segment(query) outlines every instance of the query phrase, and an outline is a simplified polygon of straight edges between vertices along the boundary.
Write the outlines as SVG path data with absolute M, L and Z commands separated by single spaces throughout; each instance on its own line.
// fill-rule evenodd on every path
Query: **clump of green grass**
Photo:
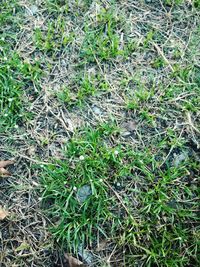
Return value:
M 47 30 L 43 31 L 39 28 L 35 28 L 34 39 L 33 37 L 35 44 L 36 48 L 46 53 L 48 53 L 48 55 L 53 56 L 59 51 L 66 48 L 68 44 L 69 44 L 74 40 L 74 36 L 73 32 L 69 33 L 66 33 L 66 22 L 64 18 L 63 18 L 62 15 L 58 16 L 57 20 L 50 21 L 47 26 Z
M 24 90 L 31 86 L 31 84 L 36 83 L 40 77 L 42 72 L 37 62 L 35 64 L 31 64 L 23 61 L 15 52 L 11 53 L 8 52 L 8 47 L 5 47 L 0 65 L 0 86 L 1 84 L 0 93 L 0 104 L 1 108 L 0 110 L 1 118 L 0 122 L 2 129 L 8 128 L 20 122 L 24 121 L 29 118 L 31 114 L 27 109 L 28 104 L 26 98 L 27 97 Z
M 106 80 L 100 76 L 102 75 L 92 75 L 82 74 L 84 75 L 79 75 L 72 80 L 70 84 L 64 86 L 58 91 L 56 95 L 58 99 L 68 107 L 79 106 L 83 106 L 83 104 L 93 96 L 103 93 L 108 91 L 110 87 Z
M 16 117 L 18 117 L 18 114 L 22 107 L 21 99 L 20 98 L 22 93 L 21 88 L 21 84 L 20 80 L 19 82 L 13 79 L 12 74 L 12 73 L 8 67 L 10 66 L 8 65 L 4 66 L 6 67 L 1 66 L 0 71 L 0 78 L 1 90 L 0 88 L 1 98 L 0 102 L 1 106 L 1 124 L 2 126 L 9 125 L 16 122 Z
M 104 182 L 111 176 L 116 179 L 112 173 L 112 166 L 118 169 L 121 165 L 120 160 L 120 156 L 115 156 L 115 148 L 111 148 L 103 142 L 103 137 L 116 130 L 112 129 L 107 126 L 95 130 L 87 129 L 71 139 L 65 150 L 66 161 L 62 162 L 56 162 L 57 165 L 50 165 L 44 170 L 43 177 L 44 190 L 43 197 L 47 204 L 50 198 L 53 203 L 49 209 L 56 219 L 57 228 L 56 226 L 53 231 L 58 240 L 67 241 L 74 253 L 81 242 L 85 244 L 90 244 L 95 241 L 96 235 L 98 231 L 102 235 L 107 236 L 103 225 L 108 223 L 117 216 L 112 214 L 108 204 L 113 201 L 108 189 Z M 86 185 L 91 188 L 91 194 L 82 204 L 77 197 L 77 190 Z
M 170 159 L 163 165 L 162 153 L 166 150 L 166 145 L 171 145 L 171 139 L 167 140 L 163 149 L 163 142 L 160 143 L 160 150 L 152 147 L 142 150 L 134 149 L 127 145 L 118 145 L 112 142 L 119 134 L 119 129 L 114 126 L 104 124 L 95 129 L 87 128 L 75 134 L 65 147 L 65 160 L 55 162 L 44 167 L 42 172 L 43 194 L 44 203 L 53 219 L 55 226 L 52 231 L 56 239 L 66 243 L 69 250 L 75 253 L 80 245 L 88 246 L 94 246 L 99 238 L 107 239 L 116 244 L 119 248 L 124 247 L 124 261 L 129 267 L 141 262 L 147 266 L 185 266 L 189 264 L 197 263 L 197 247 L 198 231 L 196 226 L 197 220 L 197 179 L 199 163 L 190 158 L 184 159 L 179 166 L 174 166 Z M 85 187 L 89 188 L 89 192 L 84 199 L 80 201 L 79 194 Z M 183 148 L 184 144 L 173 143 L 174 149 L 178 145 Z M 194 176 L 190 176 L 193 169 Z
M 26 110 L 28 100 L 27 102 L 25 91 L 34 83 L 36 84 L 41 77 L 42 73 L 39 62 L 30 63 L 21 58 L 16 51 L 12 51 L 17 41 L 17 34 L 19 30 L 20 16 L 21 9 L 16 6 L 16 11 L 18 15 L 16 19 L 12 19 L 13 8 L 15 8 L 15 1 L 11 1 L 9 5 L 5 0 L 2 7 L 2 11 L 0 15 L 0 26 L 2 27 L 2 31 L 0 35 L 0 48 L 1 46 L 0 55 L 0 114 L 1 118 L 0 121 L 1 131 L 7 129 L 15 125 L 19 122 L 23 122 L 30 117 L 30 113 Z
M 126 103 L 127 101 L 127 108 L 134 109 L 137 107 L 141 106 L 142 104 L 146 102 L 151 98 L 152 98 L 154 92 L 154 88 L 150 89 L 147 88 L 141 84 L 140 84 L 138 88 L 136 88 L 133 95 L 128 97 L 127 98 Z
M 80 56 L 83 58 L 87 57 L 87 61 L 95 62 L 96 58 L 104 61 L 105 60 L 109 60 L 109 59 L 117 57 L 118 55 L 122 55 L 123 51 L 122 52 L 119 48 L 119 44 L 120 40 L 118 35 L 114 34 L 109 28 L 109 32 L 105 35 L 101 32 L 100 31 L 92 32 L 87 31 L 86 36 L 86 40 L 82 48 Z
M 122 19 L 115 14 L 111 8 L 107 10 L 102 8 L 97 17 L 96 25 L 90 26 L 86 25 L 85 30 L 85 39 L 83 43 L 80 51 L 80 55 L 82 59 L 87 59 L 87 62 L 96 62 L 96 60 L 107 61 L 118 56 L 123 56 L 127 55 L 128 51 L 132 51 L 135 47 L 135 43 L 131 42 L 127 43 L 123 48 L 120 48 L 120 36 L 117 30 L 119 26 L 122 27 Z

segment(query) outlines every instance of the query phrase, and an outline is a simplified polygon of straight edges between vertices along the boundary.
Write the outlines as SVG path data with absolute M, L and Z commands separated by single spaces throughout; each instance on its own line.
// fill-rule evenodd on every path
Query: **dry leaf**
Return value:
M 2 161 L 4 160 L 0 161 L 0 168 L 3 168 L 8 166 L 9 165 L 13 164 L 15 162 L 11 160 Z
M 10 172 L 4 168 L 0 168 L 0 175 L 3 176 L 10 176 Z
M 28 243 L 24 242 L 22 242 L 15 250 L 16 252 L 25 251 L 23 250 L 27 250 L 31 247 L 30 246 Z
M 9 213 L 5 210 L 0 207 L 0 220 L 4 220 L 8 215 Z
M 4 168 L 7 167 L 9 165 L 10 165 L 14 163 L 14 161 L 10 160 L 6 160 L 8 161 L 0 161 L 0 176 L 10 176 L 10 172 Z
M 64 255 L 68 262 L 69 267 L 84 267 L 85 266 L 81 261 L 74 257 L 66 253 Z

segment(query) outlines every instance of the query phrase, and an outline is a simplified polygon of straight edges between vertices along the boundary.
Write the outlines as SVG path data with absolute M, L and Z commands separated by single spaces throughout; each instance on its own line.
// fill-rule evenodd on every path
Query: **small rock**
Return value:
M 124 122 L 122 125 L 122 136 L 124 137 L 128 137 L 132 135 L 132 134 L 136 129 L 137 128 L 135 122 L 133 121 L 127 121 L 129 122 Z
M 177 167 L 186 159 L 187 159 L 188 155 L 187 152 L 184 152 L 179 155 L 175 155 L 175 157 L 173 161 L 174 166 Z
M 87 185 L 86 185 L 82 186 L 82 187 L 78 189 L 77 194 L 77 198 L 81 204 L 82 203 L 92 194 L 92 191 L 91 186 Z
M 101 115 L 102 113 L 100 109 L 101 108 L 99 108 L 96 106 L 95 105 L 92 109 L 95 114 L 97 115 Z

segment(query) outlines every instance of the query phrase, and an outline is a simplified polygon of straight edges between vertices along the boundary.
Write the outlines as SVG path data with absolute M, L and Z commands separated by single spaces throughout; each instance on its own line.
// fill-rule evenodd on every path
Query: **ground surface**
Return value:
M 0 15 L 0 160 L 15 159 L 15 164 L 9 167 L 12 176 L 0 178 L 0 207 L 9 211 L 9 216 L 0 222 L 0 266 L 12 267 L 21 266 L 67 266 L 62 252 L 71 253 L 89 266 L 198 266 L 198 197 L 197 184 L 199 175 L 200 95 L 200 55 L 199 0 L 133 1 L 50 0 L 38 1 L 1 1 Z

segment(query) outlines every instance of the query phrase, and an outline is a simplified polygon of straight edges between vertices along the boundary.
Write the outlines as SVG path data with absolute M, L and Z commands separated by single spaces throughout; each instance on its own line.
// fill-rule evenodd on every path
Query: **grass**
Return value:
M 30 85 L 37 81 L 41 74 L 41 70 L 37 62 L 33 66 L 29 63 L 25 62 L 16 54 L 11 54 L 7 54 L 8 57 L 4 56 L 3 61 L 0 67 L 0 79 L 1 87 L 0 91 L 1 95 L 1 127 L 5 128 L 15 126 L 19 123 L 21 124 L 27 120 L 31 118 L 31 114 L 28 110 L 28 106 L 25 102 L 25 95 L 24 91 L 29 89 Z
M 126 24 L 123 16 L 116 13 L 115 12 L 112 7 L 108 9 L 102 8 L 98 14 L 96 20 L 93 24 L 89 24 L 90 26 L 86 25 L 84 30 L 85 32 L 85 38 L 82 45 L 80 52 L 80 57 L 84 59 L 86 63 L 93 62 L 104 61 L 108 61 L 114 58 L 120 57 L 124 58 L 129 55 L 131 51 L 135 49 L 135 43 L 130 40 L 126 40 L 123 44 L 123 48 L 122 46 L 121 35 L 120 31 L 122 30 L 126 31 Z
M 98 96 L 104 94 L 109 91 L 110 87 L 109 85 L 101 75 L 94 75 L 90 74 L 90 75 L 82 73 L 78 75 L 78 76 L 71 80 L 69 84 L 65 85 L 63 85 L 62 89 L 57 92 L 56 96 L 68 109 L 72 109 L 74 107 L 84 107 L 84 106 L 89 99 L 93 96 L 93 97 Z
M 7 159 L 15 155 L 17 163 L 14 168 L 18 175 L 11 185 L 6 179 L 2 195 L 1 205 L 11 205 L 11 217 L 8 222 L 3 222 L 4 232 L 10 234 L 2 242 L 4 250 L 0 260 L 7 265 L 29 266 L 30 262 L 37 266 L 42 266 L 44 259 L 48 258 L 47 266 L 64 265 L 63 252 L 71 253 L 89 266 L 109 266 L 190 267 L 199 265 L 199 230 L 198 205 L 199 193 L 198 186 L 200 162 L 199 157 L 199 100 L 200 87 L 199 70 L 199 1 L 127 1 L 123 4 L 118 1 L 57 1 L 46 0 L 41 3 L 33 1 L 25 4 L 14 1 L 3 1 L 0 10 L 0 140 L 3 158 Z M 17 215 L 22 216 L 17 234 L 20 241 L 16 242 L 16 222 L 11 220 Z M 59 244 L 59 257 L 55 256 L 55 244 Z M 19 196 L 16 200 L 8 195 L 14 191 Z M 46 224 L 53 237 L 55 241 L 50 240 L 46 228 Z M 28 203 L 28 211 L 23 211 L 24 203 Z M 14 258 L 10 256 L 10 247 L 13 247 Z M 90 260 L 84 255 L 91 251 Z M 39 229 L 39 238 L 34 229 Z
M 130 266 L 143 260 L 147 266 L 157 265 L 162 266 L 185 266 L 192 262 L 197 264 L 196 258 L 198 233 L 194 230 L 198 219 L 197 213 L 198 207 L 196 200 L 198 196 L 197 187 L 197 177 L 200 163 L 195 162 L 193 156 L 187 157 L 177 166 L 168 160 L 163 164 L 161 156 L 167 146 L 173 144 L 175 149 L 180 150 L 185 149 L 185 144 L 177 140 L 177 137 L 169 133 L 169 140 L 158 142 L 156 147 L 152 147 L 141 151 L 122 144 L 113 144 L 112 140 L 118 138 L 119 131 L 117 127 L 103 124 L 95 129 L 87 128 L 79 132 L 69 141 L 64 150 L 65 160 L 54 162 L 54 165 L 45 166 L 43 170 L 43 180 L 44 190 L 43 194 L 44 204 L 51 215 L 56 226 L 52 231 L 57 240 L 70 245 L 72 252 L 76 253 L 80 245 L 92 247 L 96 245 L 98 239 L 107 239 L 112 240 L 121 247 L 127 247 L 125 261 L 126 266 Z M 87 185 L 90 189 L 89 194 L 83 190 Z M 80 193 L 83 200 L 79 200 Z M 191 177 L 191 172 L 195 174 Z
M 16 16 L 13 20 L 13 15 L 12 13 L 15 6 L 15 1 L 11 1 L 9 6 L 6 1 L 2 5 L 2 12 L 0 15 L 0 24 L 2 29 L 0 43 L 1 48 L 0 53 L 1 60 L 0 65 L 0 96 L 1 94 L 0 103 L 0 112 L 1 120 L 0 118 L 1 131 L 5 131 L 7 129 L 14 126 L 18 127 L 18 123 L 22 124 L 26 121 L 31 118 L 31 114 L 28 110 L 28 106 L 26 102 L 26 91 L 28 92 L 31 85 L 33 84 L 37 84 L 37 82 L 40 78 L 42 73 L 39 62 L 35 60 L 32 64 L 21 57 L 17 51 L 12 51 L 17 43 L 17 35 L 19 30 L 20 24 L 20 17 Z M 16 14 L 20 13 L 20 9 L 18 7 L 16 10 Z M 34 92 L 31 92 L 32 96 L 34 95 Z

